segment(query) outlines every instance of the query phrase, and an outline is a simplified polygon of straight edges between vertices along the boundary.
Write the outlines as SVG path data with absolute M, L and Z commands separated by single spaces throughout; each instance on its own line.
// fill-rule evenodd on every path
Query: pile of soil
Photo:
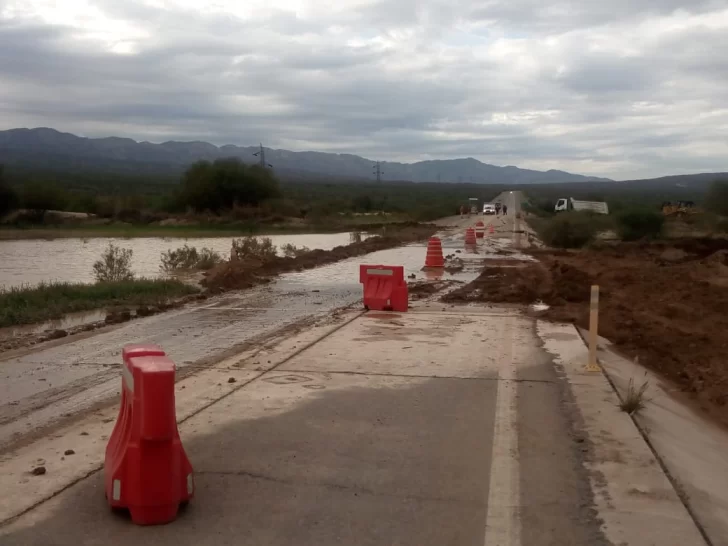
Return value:
M 660 243 L 623 243 L 598 249 L 575 251 L 533 251 L 539 262 L 518 267 L 487 267 L 475 281 L 444 296 L 443 301 L 478 301 L 528 304 L 541 300 L 551 307 L 541 317 L 574 323 L 588 329 L 590 285 L 600 285 L 600 314 L 599 333 L 614 343 L 626 355 L 639 358 L 641 363 L 663 375 L 704 401 L 720 407 L 722 416 L 728 418 L 728 320 L 728 240 L 710 239 L 687 239 Z
M 315 249 L 295 257 L 277 257 L 264 261 L 254 258 L 223 263 L 206 273 L 206 277 L 201 282 L 209 291 L 218 291 L 249 288 L 256 285 L 268 282 L 281 273 L 305 270 L 378 251 L 393 248 L 428 238 L 435 233 L 436 227 L 432 225 L 415 225 L 390 231 L 386 236 L 371 237 L 362 241 L 343 246 L 338 246 L 330 250 Z

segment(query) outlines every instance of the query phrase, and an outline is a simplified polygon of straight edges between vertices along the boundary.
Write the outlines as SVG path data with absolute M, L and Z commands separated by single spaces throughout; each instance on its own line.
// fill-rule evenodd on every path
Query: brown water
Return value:
M 94 282 L 92 267 L 109 243 L 133 250 L 132 269 L 137 276 L 153 278 L 163 276 L 159 269 L 161 253 L 187 244 L 198 248 L 205 247 L 211 248 L 228 258 L 231 247 L 232 237 L 208 237 L 204 238 L 135 238 L 131 239 L 113 238 L 38 240 L 0 241 L 0 288 L 16 287 L 54 281 L 63 282 Z M 328 250 L 336 246 L 350 244 L 351 233 L 329 234 L 293 234 L 268 236 L 277 247 L 288 243 L 301 247 Z

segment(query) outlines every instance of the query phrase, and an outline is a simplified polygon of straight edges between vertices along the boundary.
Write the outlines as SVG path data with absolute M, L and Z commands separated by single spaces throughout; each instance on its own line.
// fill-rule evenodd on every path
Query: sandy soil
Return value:
M 704 407 L 709 406 L 724 422 L 728 420 L 728 240 L 702 239 L 688 239 L 666 242 L 609 245 L 597 250 L 567 251 L 532 251 L 540 262 L 519 267 L 488 266 L 477 280 L 444 296 L 443 301 L 454 302 L 480 301 L 527 304 L 540 300 L 551 306 L 542 316 L 555 320 L 573 322 L 582 327 L 588 327 L 588 307 L 591 284 L 599 284 L 601 295 L 599 333 L 617 345 L 622 351 L 695 395 Z

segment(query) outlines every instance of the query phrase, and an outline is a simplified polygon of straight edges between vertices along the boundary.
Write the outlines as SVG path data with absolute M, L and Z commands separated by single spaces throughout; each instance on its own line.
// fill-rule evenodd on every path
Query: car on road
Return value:
M 485 203 L 483 207 L 483 215 L 495 215 L 497 211 L 496 212 L 496 208 L 495 204 L 491 203 Z

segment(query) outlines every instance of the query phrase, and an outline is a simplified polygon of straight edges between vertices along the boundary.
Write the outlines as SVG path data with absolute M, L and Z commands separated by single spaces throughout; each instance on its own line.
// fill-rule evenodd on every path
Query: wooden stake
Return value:
M 591 288 L 590 311 L 589 340 L 589 351 L 588 362 L 586 368 L 587 371 L 600 371 L 597 361 L 598 326 L 599 310 L 599 286 L 593 285 Z

